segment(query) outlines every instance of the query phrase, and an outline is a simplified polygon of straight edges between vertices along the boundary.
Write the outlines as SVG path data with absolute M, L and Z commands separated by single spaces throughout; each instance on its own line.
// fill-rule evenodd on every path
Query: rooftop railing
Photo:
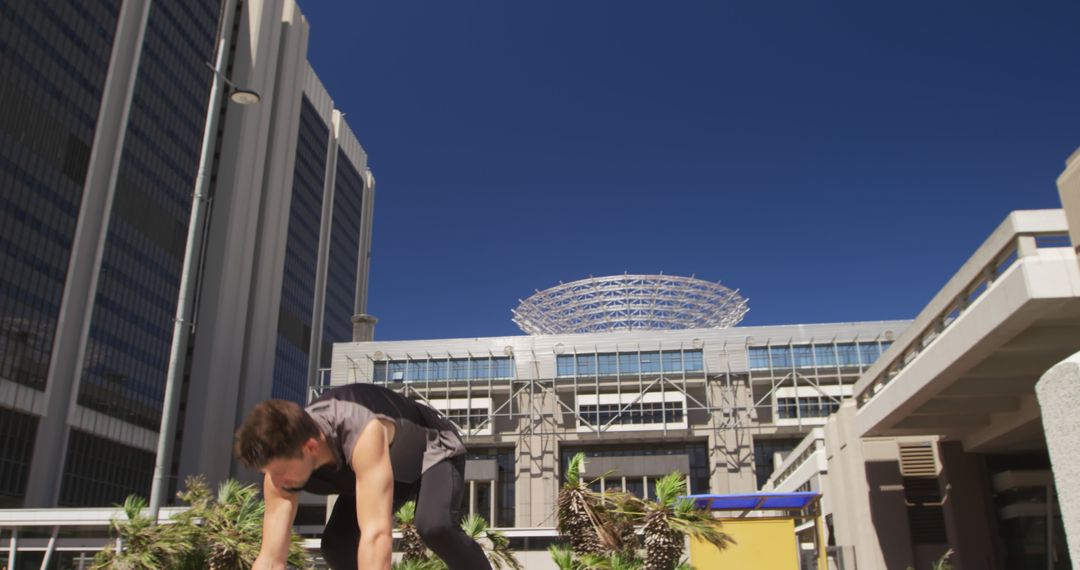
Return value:
M 936 341 L 952 324 L 969 310 L 1004 273 L 1024 258 L 1038 254 L 1038 249 L 1045 248 L 1070 247 L 1067 222 L 1063 210 L 1013 211 L 985 241 L 930 302 L 896 341 L 863 375 L 855 385 L 856 403 L 861 408 L 871 401 L 913 361 Z

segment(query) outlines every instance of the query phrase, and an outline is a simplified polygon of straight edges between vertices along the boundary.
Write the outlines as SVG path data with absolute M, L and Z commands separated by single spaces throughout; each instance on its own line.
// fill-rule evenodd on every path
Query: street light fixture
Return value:
M 170 352 L 156 455 L 149 505 L 149 516 L 155 525 L 168 486 L 166 475 L 172 464 L 172 434 L 178 412 L 181 378 L 184 369 L 191 322 L 197 268 L 199 264 L 201 230 L 206 215 L 208 182 L 207 170 L 212 162 L 214 141 L 220 116 L 219 108 L 223 90 L 223 84 L 227 85 L 229 100 L 242 106 L 260 102 L 260 95 L 254 91 L 237 87 L 222 72 L 226 47 L 225 39 L 219 36 L 215 65 L 206 64 L 214 74 L 207 111 L 190 215 Z

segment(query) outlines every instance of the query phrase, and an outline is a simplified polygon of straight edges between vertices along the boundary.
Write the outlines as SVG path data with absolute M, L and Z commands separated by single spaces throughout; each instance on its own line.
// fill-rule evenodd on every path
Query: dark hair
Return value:
M 300 456 L 303 443 L 309 438 L 318 437 L 320 432 L 316 423 L 297 403 L 285 400 L 269 400 L 259 404 L 251 411 L 235 434 L 234 455 L 248 468 L 261 468 L 277 458 L 295 458 Z

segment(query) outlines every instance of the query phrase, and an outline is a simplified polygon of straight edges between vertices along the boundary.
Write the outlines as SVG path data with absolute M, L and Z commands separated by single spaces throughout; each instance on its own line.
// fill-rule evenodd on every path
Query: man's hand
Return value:
M 284 562 L 272 561 L 261 555 L 255 560 L 251 570 L 287 570 L 287 564 Z
M 365 570 L 390 570 L 392 549 L 392 513 L 394 481 L 389 452 L 389 445 L 393 438 L 394 423 L 379 419 L 368 424 L 360 436 L 352 452 L 351 463 L 356 476 L 356 510 L 360 534 L 358 557 L 359 567 Z

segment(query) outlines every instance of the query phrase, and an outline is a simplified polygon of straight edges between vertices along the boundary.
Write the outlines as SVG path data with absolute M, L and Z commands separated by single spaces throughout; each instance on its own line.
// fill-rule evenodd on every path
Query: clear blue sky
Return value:
M 312 27 L 309 58 L 368 152 L 377 187 L 369 312 L 378 317 L 377 340 L 518 335 L 509 310 L 535 290 L 588 276 L 628 272 L 691 275 L 739 288 L 751 302 L 746 325 L 912 318 L 1011 210 L 1060 207 L 1054 182 L 1069 154 L 1080 145 L 1080 1 L 814 1 L 438 0 L 348 1 L 300 0 Z

